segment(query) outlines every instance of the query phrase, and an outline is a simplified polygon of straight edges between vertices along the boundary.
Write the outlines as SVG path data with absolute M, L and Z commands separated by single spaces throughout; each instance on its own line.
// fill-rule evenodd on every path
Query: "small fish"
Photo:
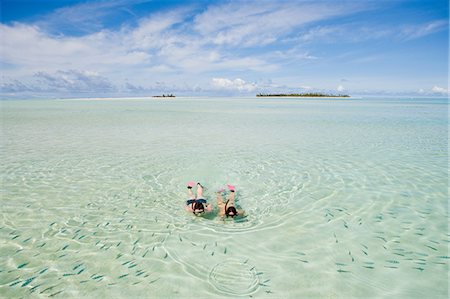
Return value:
M 427 247 L 433 250 L 437 251 L 438 250 L 434 247 L 428 245 L 424 245 Z
M 413 269 L 416 269 L 422 271 L 424 270 L 424 268 L 418 267 L 413 267 Z
M 28 262 L 26 263 L 24 263 L 18 266 L 17 268 L 20 269 L 24 267 L 30 263 Z
M 30 237 L 26 239 L 22 242 L 25 243 L 31 239 L 31 237 Z
M 373 269 L 375 268 L 372 266 L 363 266 L 364 268 Z
M 140 270 L 136 272 L 136 276 L 139 276 L 145 273 L 145 271 L 144 270 Z
M 53 285 L 55 286 L 48 287 L 39 293 L 41 294 L 47 291 L 52 289 L 58 285 Z
M 81 270 L 76 274 L 78 275 L 85 271 L 84 267 L 83 269 L 79 269 Z
M 75 270 L 82 266 L 84 264 L 82 263 L 81 263 L 77 265 L 72 269 Z
M 18 280 L 13 282 L 8 286 L 14 286 L 20 283 L 21 281 L 22 280 Z
M 20 286 L 23 287 L 31 283 L 36 277 L 36 276 L 29 278 L 26 280 L 25 281 L 25 282 Z
M 125 277 L 129 275 L 130 274 L 122 274 L 124 275 L 120 275 L 118 278 L 120 279 Z
M 42 274 L 46 272 L 49 268 L 47 268 L 49 267 L 45 268 L 38 273 L 41 274 Z
M 225 255 L 227 252 L 227 248 L 225 246 L 224 253 Z
M 374 237 L 382 240 L 385 242 L 387 242 L 387 241 L 384 237 L 378 236 Z
M 362 250 L 362 251 L 365 255 L 369 255 L 368 254 L 366 251 Z
M 68 248 L 70 246 L 68 244 L 64 246 L 61 250 L 64 250 Z
M 48 296 L 51 297 L 55 296 L 63 292 L 63 290 L 59 291 Z
M 308 263 L 310 262 L 306 260 L 302 260 L 300 259 L 298 260 L 304 263 Z
M 338 268 L 337 272 L 342 273 L 350 273 L 350 271 L 339 269 Z
M 97 275 L 91 278 L 94 280 L 101 279 L 105 276 L 103 275 Z
M 423 256 L 428 256 L 428 254 L 424 253 L 416 252 L 415 254 Z
M 40 284 L 34 286 L 30 289 L 30 293 L 32 293 L 40 286 L 42 285 Z

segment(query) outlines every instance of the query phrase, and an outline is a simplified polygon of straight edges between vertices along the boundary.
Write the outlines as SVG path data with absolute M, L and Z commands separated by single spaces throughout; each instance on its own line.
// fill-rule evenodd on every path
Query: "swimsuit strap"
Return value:
M 228 199 L 225 204 L 224 212 L 225 210 L 225 216 L 227 213 L 227 207 L 229 200 L 230 199 Z

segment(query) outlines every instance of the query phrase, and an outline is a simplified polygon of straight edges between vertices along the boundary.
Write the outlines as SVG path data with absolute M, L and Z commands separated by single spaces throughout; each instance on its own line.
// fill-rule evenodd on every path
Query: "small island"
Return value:
M 337 95 L 320 93 L 302 93 L 296 94 L 298 93 L 286 94 L 264 94 L 260 93 L 255 96 L 257 97 L 340 97 L 347 98 L 351 96 L 347 95 L 340 95 L 342 94 Z
M 157 95 L 152 97 L 155 98 L 175 98 L 176 96 L 172 94 L 166 94 L 168 95 L 162 94 L 164 95 Z

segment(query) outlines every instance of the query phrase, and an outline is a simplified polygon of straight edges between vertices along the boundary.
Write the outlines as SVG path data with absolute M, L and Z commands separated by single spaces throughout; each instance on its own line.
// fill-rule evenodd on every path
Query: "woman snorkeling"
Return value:
M 245 212 L 241 209 L 237 209 L 235 205 L 235 203 L 236 191 L 234 186 L 227 184 L 228 190 L 229 188 L 230 193 L 226 201 L 224 203 L 224 199 L 222 195 L 223 194 L 225 190 L 221 189 L 217 191 L 217 203 L 219 210 L 219 216 L 224 217 L 231 217 L 233 218 L 237 216 L 243 216 Z
M 186 202 L 185 208 L 188 212 L 192 212 L 193 214 L 198 216 L 205 213 L 206 212 L 211 212 L 212 210 L 212 205 L 208 204 L 206 199 L 204 198 L 203 193 L 203 186 L 199 183 L 197 183 L 197 195 L 195 196 L 192 190 L 192 186 L 193 187 L 195 183 L 190 181 L 187 185 L 188 192 L 189 198 Z

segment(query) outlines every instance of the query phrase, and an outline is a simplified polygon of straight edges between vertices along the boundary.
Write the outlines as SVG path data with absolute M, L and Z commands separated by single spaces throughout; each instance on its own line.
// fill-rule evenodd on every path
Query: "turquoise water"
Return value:
M 0 297 L 111 298 L 229 298 L 235 297 L 274 298 L 447 298 L 449 273 L 448 184 L 448 103 L 446 99 L 353 99 L 341 100 L 313 99 L 199 99 L 178 98 L 170 100 L 139 99 L 117 100 L 42 100 L 1 102 L 1 204 Z M 182 209 L 187 196 L 185 183 L 192 180 L 205 184 L 207 198 L 214 202 L 214 191 L 229 182 L 237 186 L 238 205 L 247 211 L 247 217 L 236 221 L 223 221 L 215 217 L 194 217 Z

